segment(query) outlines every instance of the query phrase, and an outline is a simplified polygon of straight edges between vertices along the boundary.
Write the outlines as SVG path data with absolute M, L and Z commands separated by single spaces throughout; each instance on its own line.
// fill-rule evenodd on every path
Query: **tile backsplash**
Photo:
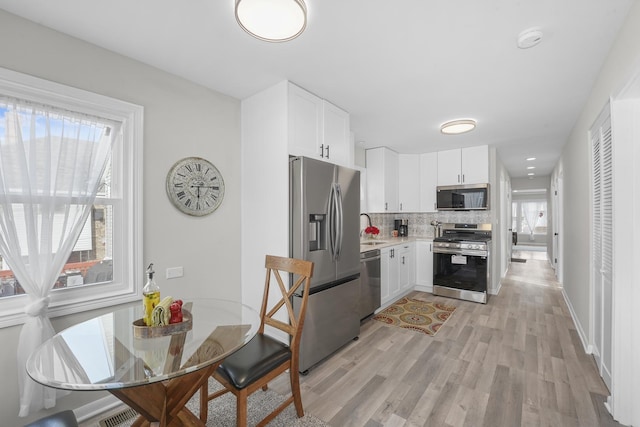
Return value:
M 396 213 L 392 214 L 380 213 L 373 213 L 369 214 L 373 225 L 377 226 L 380 230 L 380 237 L 391 237 L 394 226 L 394 219 L 408 219 L 408 236 L 425 237 L 434 237 L 434 227 L 430 224 L 433 219 L 437 220 L 443 223 L 491 223 L 491 210 L 484 211 L 452 211 L 428 213 Z

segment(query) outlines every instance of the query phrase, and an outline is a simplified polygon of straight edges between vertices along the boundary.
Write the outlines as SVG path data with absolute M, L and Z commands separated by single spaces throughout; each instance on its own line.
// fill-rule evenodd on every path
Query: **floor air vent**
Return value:
M 113 415 L 99 422 L 99 427 L 115 427 L 126 421 L 134 418 L 138 416 L 137 412 L 130 408 L 126 409 Z

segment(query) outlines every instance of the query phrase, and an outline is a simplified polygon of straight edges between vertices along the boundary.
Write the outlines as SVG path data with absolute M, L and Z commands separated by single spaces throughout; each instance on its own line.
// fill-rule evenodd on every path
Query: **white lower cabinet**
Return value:
M 391 302 L 392 295 L 397 294 L 398 284 L 398 267 L 397 258 L 395 258 L 396 247 L 387 247 L 381 249 L 381 306 L 383 307 Z
M 430 240 L 416 240 L 415 262 L 416 268 L 415 267 L 416 275 L 416 289 L 422 291 L 429 292 L 433 292 L 433 242 Z
M 415 252 L 415 247 L 413 241 L 381 249 L 381 307 L 383 308 L 393 302 L 401 296 L 409 292 L 413 289 L 415 282 L 415 270 L 414 266 Z
M 398 295 L 403 295 L 409 292 L 413 288 L 415 281 L 414 259 L 415 255 L 414 246 L 414 242 L 402 244 L 398 251 L 398 270 L 399 286 Z

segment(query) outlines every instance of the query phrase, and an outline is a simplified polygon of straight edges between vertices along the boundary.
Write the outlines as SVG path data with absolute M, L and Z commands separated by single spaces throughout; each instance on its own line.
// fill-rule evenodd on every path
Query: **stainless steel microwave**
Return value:
M 473 184 L 469 185 L 437 186 L 437 210 L 485 210 L 489 209 L 489 184 Z

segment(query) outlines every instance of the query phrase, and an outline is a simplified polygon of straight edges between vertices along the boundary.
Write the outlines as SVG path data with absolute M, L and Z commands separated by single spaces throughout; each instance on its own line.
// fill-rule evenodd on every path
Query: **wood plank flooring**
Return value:
M 354 341 L 300 379 L 305 410 L 333 426 L 383 426 L 494 427 L 539 426 L 586 427 L 617 426 L 602 404 L 609 393 L 598 375 L 593 358 L 585 353 L 545 254 L 522 251 L 512 256 L 527 259 L 525 263 L 512 263 L 499 295 L 490 297 L 486 305 L 413 292 L 410 297 L 455 305 L 457 309 L 434 338 L 371 320 L 363 322 L 359 340 Z M 288 377 L 281 376 L 269 386 L 282 394 L 289 392 Z

